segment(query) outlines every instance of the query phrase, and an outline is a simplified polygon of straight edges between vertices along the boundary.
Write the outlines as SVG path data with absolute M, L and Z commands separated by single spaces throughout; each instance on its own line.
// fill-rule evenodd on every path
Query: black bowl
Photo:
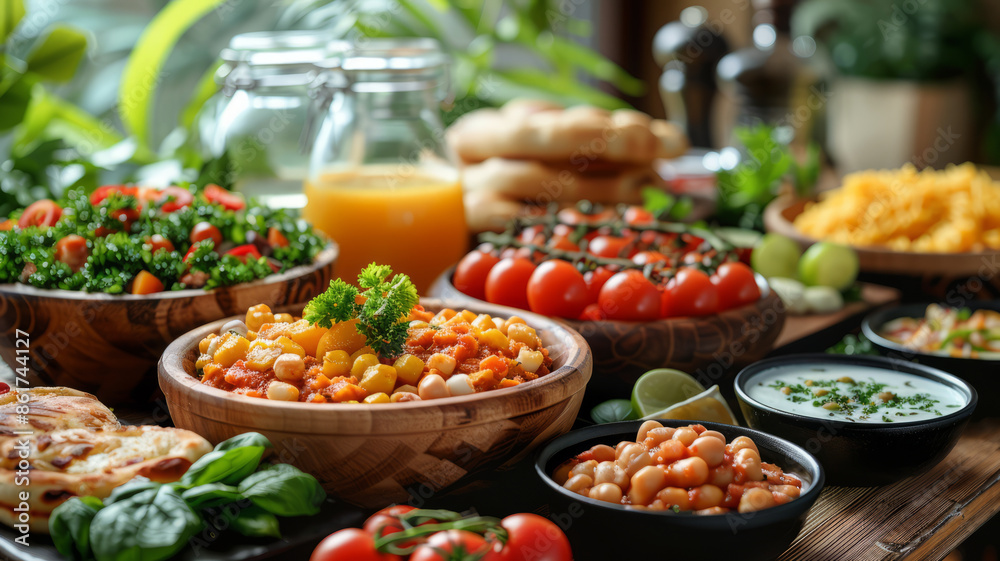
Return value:
M 735 390 L 740 407 L 749 425 L 756 429 L 777 435 L 801 446 L 816 456 L 825 469 L 830 484 L 852 486 L 875 486 L 893 483 L 903 478 L 925 472 L 942 460 L 954 446 L 976 407 L 978 401 L 976 390 L 965 381 L 939 370 L 915 363 L 875 356 L 854 356 L 823 354 L 801 354 L 783 356 L 758 362 L 742 370 L 736 377 Z M 940 418 L 887 424 L 869 424 L 808 417 L 779 410 L 760 403 L 749 397 L 746 389 L 757 375 L 772 367 L 791 365 L 843 364 L 887 369 L 927 378 L 953 388 L 967 397 L 967 405 Z
M 573 431 L 555 439 L 543 448 L 535 462 L 535 470 L 548 494 L 554 517 L 563 527 L 572 542 L 576 561 L 639 558 L 650 558 L 651 552 L 660 552 L 655 558 L 674 559 L 717 559 L 728 558 L 773 560 L 791 544 L 804 524 L 807 512 L 818 497 L 824 483 L 823 469 L 815 459 L 801 448 L 789 442 L 755 430 L 709 422 L 700 423 L 709 429 L 719 431 L 729 440 L 741 435 L 751 437 L 759 449 L 763 461 L 773 463 L 802 479 L 804 491 L 796 500 L 766 510 L 745 514 L 735 513 L 704 516 L 686 512 L 641 511 L 588 498 L 569 491 L 556 483 L 549 475 L 563 462 L 597 444 L 615 445 L 622 440 L 633 440 L 643 420 L 593 426 Z M 665 426 L 686 426 L 692 422 L 658 419 Z
M 915 361 L 955 375 L 971 383 L 980 396 L 981 402 L 973 418 L 1000 415 L 1000 359 L 959 358 L 916 351 L 882 337 L 879 332 L 887 322 L 902 317 L 923 317 L 928 304 L 908 304 L 877 311 L 867 316 L 862 323 L 862 332 L 873 344 L 880 354 L 892 358 Z M 962 306 L 973 310 L 982 309 L 1000 311 L 1000 301 L 968 302 Z

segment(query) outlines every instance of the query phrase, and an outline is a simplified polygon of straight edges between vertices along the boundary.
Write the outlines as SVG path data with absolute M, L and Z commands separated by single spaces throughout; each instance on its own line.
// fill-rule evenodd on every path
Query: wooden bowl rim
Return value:
M 329 240 L 326 246 L 317 255 L 312 263 L 299 265 L 284 272 L 251 282 L 205 290 L 196 288 L 142 295 L 124 294 L 110 294 L 102 292 L 90 292 L 59 289 L 38 288 L 24 283 L 10 283 L 0 284 L 0 294 L 22 295 L 45 299 L 57 299 L 74 301 L 129 302 L 191 298 L 216 294 L 221 291 L 230 291 L 285 282 L 310 274 L 333 264 L 339 255 L 339 246 L 335 241 Z
M 766 230 L 783 235 L 797 241 L 800 245 L 807 246 L 822 241 L 804 235 L 795 228 L 793 222 L 785 217 L 784 212 L 797 204 L 803 204 L 817 201 L 817 197 L 803 198 L 787 195 L 782 195 L 774 200 L 765 207 L 764 218 Z M 863 246 L 851 245 L 850 247 L 860 254 L 867 254 L 875 258 L 882 256 L 897 256 L 901 255 L 938 260 L 977 260 L 1000 254 L 1000 250 L 973 252 L 923 252 L 897 251 L 881 246 Z
M 563 333 L 572 343 L 566 362 L 554 371 L 538 379 L 515 386 L 462 396 L 391 404 L 387 406 L 360 404 L 282 402 L 245 396 L 206 386 L 184 368 L 184 359 L 202 338 L 217 330 L 227 322 L 241 317 L 235 316 L 219 320 L 190 331 L 171 343 L 163 353 L 158 366 L 158 375 L 161 388 L 167 379 L 179 383 L 184 390 L 195 392 L 202 404 L 219 413 L 232 404 L 248 404 L 268 412 L 295 415 L 305 412 L 329 413 L 340 412 L 346 414 L 363 413 L 373 416 L 394 416 L 400 413 L 416 411 L 432 411 L 443 406 L 473 405 L 484 400 L 509 398 L 525 392 L 533 392 L 546 398 L 542 404 L 521 410 L 506 409 L 504 419 L 543 409 L 568 398 L 584 389 L 592 374 L 592 353 L 588 344 L 579 333 L 558 321 L 531 313 L 521 316 L 534 329 Z M 582 377 L 582 383 L 567 395 L 544 391 L 550 387 L 568 383 L 577 371 Z M 421 298 L 420 303 L 430 309 L 453 307 L 447 299 Z M 493 308 L 491 315 L 499 315 L 507 312 L 503 307 L 488 305 L 485 309 Z M 215 419 L 208 411 L 198 410 L 200 416 Z M 461 423 L 467 425 L 491 422 L 491 419 L 481 419 L 476 423 Z
M 668 318 L 661 318 L 651 321 L 613 320 L 609 319 L 588 321 L 564 318 L 546 318 L 555 321 L 564 323 L 575 330 L 579 327 L 594 325 L 609 325 L 634 327 L 650 325 L 679 326 L 689 324 L 695 324 L 716 323 L 728 318 L 745 318 L 747 312 L 752 312 L 765 303 L 770 302 L 775 305 L 780 299 L 770 287 L 765 277 L 755 272 L 755 278 L 762 295 L 755 301 L 744 305 L 705 316 L 684 316 Z M 452 281 L 453 274 L 457 265 L 453 265 L 441 274 L 434 282 L 430 290 L 432 295 L 442 286 L 453 290 L 474 305 L 483 305 L 498 306 L 509 309 L 518 314 L 531 314 L 541 316 L 529 310 L 489 303 L 461 292 L 454 285 Z M 442 298 L 436 295 L 433 297 Z

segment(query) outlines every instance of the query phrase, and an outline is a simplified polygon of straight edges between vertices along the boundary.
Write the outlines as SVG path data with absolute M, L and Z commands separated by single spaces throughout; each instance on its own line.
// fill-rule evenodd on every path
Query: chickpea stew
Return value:
M 795 500 L 802 493 L 802 481 L 773 464 L 762 462 L 758 448 L 751 438 L 742 435 L 727 442 L 723 434 L 696 424 L 676 428 L 662 426 L 659 422 L 651 420 L 640 425 L 635 441 L 621 441 L 615 447 L 598 444 L 561 464 L 552 475 L 554 481 L 568 490 L 589 498 L 635 509 L 655 511 L 690 511 L 699 515 L 723 514 L 733 511 L 747 513 L 766 509 Z
M 379 404 L 452 397 L 514 386 L 548 374 L 553 363 L 535 330 L 516 316 L 504 319 L 465 310 L 444 309 L 435 313 L 416 305 L 406 319 L 409 323 L 403 353 L 394 357 L 383 357 L 374 352 L 357 328 L 358 319 L 337 322 L 326 328 L 285 313 L 273 313 L 265 304 L 249 308 L 245 321 L 233 320 L 200 341 L 196 370 L 203 384 L 237 394 L 276 400 L 315 403 L 356 403 Z

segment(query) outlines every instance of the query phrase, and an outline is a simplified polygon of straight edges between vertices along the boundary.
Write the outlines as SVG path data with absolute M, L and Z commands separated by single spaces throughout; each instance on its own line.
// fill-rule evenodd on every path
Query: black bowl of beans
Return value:
M 624 559 L 631 555 L 646 556 L 654 550 L 672 559 L 697 559 L 735 557 L 742 559 L 774 559 L 790 545 L 804 524 L 807 512 L 819 496 L 825 481 L 823 469 L 809 453 L 794 444 L 759 431 L 717 423 L 664 420 L 605 424 L 577 430 L 552 440 L 540 453 L 534 467 L 546 490 L 554 513 L 568 513 L 573 521 L 566 529 L 577 559 Z

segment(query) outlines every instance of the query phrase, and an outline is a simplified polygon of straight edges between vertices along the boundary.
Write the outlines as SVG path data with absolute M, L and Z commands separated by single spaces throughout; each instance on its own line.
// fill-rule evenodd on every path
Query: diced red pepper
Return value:
M 204 190 L 204 195 L 209 202 L 219 204 L 227 209 L 236 211 L 245 208 L 245 203 L 242 197 L 214 184 L 208 184 Z
M 243 244 L 245 245 L 238 246 L 227 252 L 226 255 L 232 255 L 240 259 L 244 263 L 246 263 L 248 257 L 252 257 L 256 260 L 261 258 L 262 256 L 257 248 L 254 244 Z

